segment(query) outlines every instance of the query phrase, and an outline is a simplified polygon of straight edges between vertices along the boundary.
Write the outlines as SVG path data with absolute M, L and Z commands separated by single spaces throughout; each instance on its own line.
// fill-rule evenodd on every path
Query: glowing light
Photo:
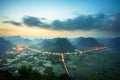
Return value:
M 64 62 L 64 54 L 61 54 L 62 61 Z
M 38 53 L 41 53 L 41 51 L 36 49 L 31 48 L 27 46 L 25 46 L 25 48 Z
M 64 67 L 69 77 L 70 77 L 70 74 L 66 65 L 65 61 L 64 54 L 61 54 L 62 61 L 64 65 Z
M 18 51 L 22 51 L 25 50 L 25 46 L 21 44 L 19 45 L 15 46 L 17 47 L 11 48 Z
M 4 60 L 0 59 L 0 63 Z
M 80 51 L 80 54 L 83 54 L 83 51 Z
M 108 48 L 107 46 L 102 46 L 104 47 L 97 47 L 87 50 L 82 50 L 84 51 L 76 50 L 79 51 L 80 55 L 81 54 L 88 52 L 97 51 Z
M 100 50 L 102 49 L 99 47 L 96 47 L 93 49 L 97 51 Z

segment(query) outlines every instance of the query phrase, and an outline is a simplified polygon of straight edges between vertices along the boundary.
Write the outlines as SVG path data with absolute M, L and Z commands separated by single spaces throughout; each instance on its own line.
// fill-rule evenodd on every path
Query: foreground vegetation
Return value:
M 18 72 L 16 73 L 11 73 L 11 71 L 7 70 L 0 70 L 0 80 L 73 80 L 66 74 L 62 74 L 58 76 L 53 72 L 51 68 L 47 68 L 45 72 L 48 72 L 43 75 L 36 70 L 32 70 L 32 68 L 33 67 L 29 66 L 22 65 L 18 70 Z

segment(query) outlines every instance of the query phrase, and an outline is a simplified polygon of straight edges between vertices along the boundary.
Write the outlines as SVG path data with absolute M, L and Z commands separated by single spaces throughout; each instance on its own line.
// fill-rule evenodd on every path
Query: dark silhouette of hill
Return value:
M 0 38 L 0 52 L 4 52 L 9 49 L 13 47 L 14 46 L 11 42 L 6 40 L 2 38 Z
M 62 53 L 67 52 L 73 52 L 75 49 L 69 41 L 65 38 L 56 38 L 52 39 L 47 39 L 43 41 L 41 45 L 42 45 L 42 49 L 45 51 L 54 52 Z
M 86 38 L 80 37 L 82 38 L 76 38 L 74 42 L 74 46 L 78 49 L 85 48 L 90 48 L 103 46 L 104 45 L 100 43 L 94 38 L 89 37 L 91 38 Z
M 109 41 L 108 45 L 114 50 L 120 50 L 120 37 L 115 37 L 117 38 L 113 38 Z
M 103 38 L 96 38 L 97 41 L 105 45 L 109 45 L 108 44 L 111 39 L 112 38 L 101 37 Z
M 6 61 L 6 56 L 5 52 L 10 49 L 14 46 L 11 42 L 4 39 L 0 37 L 0 59 L 2 59 L 2 62 L 0 63 L 5 63 Z

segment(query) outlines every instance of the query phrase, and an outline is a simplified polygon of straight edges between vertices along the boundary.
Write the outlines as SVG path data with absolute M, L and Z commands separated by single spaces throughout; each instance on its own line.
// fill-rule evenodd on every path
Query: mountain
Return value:
M 6 40 L 2 38 L 0 38 L 0 52 L 4 52 L 9 49 L 13 47 L 14 46 L 11 42 Z
M 107 38 L 103 37 L 101 38 L 96 38 L 97 41 L 105 45 L 108 45 L 110 40 L 111 40 L 111 38 Z
M 29 39 L 20 37 L 21 36 L 11 36 L 7 37 L 3 37 L 4 39 L 9 41 L 15 44 L 31 44 L 33 42 Z
M 42 45 L 42 49 L 45 51 L 53 52 L 62 53 L 69 52 L 73 52 L 75 49 L 69 41 L 65 38 L 56 38 L 52 39 L 47 39 L 43 41 L 41 45 Z
M 117 38 L 113 38 L 108 42 L 109 44 L 108 45 L 114 50 L 120 50 L 120 37 L 115 37 Z
M 2 62 L 0 64 L 3 63 L 7 62 L 6 61 L 6 56 L 5 52 L 10 49 L 14 46 L 11 42 L 4 39 L 0 37 L 0 60 L 2 60 Z
M 34 38 L 36 39 L 32 40 L 32 44 L 34 45 L 38 45 L 42 43 L 45 39 L 41 38 Z
M 94 38 L 90 38 L 92 37 L 87 38 L 79 37 L 81 38 L 76 38 L 74 41 L 73 45 L 74 43 L 74 45 L 77 49 L 90 48 L 103 46 L 104 45 L 100 43 Z

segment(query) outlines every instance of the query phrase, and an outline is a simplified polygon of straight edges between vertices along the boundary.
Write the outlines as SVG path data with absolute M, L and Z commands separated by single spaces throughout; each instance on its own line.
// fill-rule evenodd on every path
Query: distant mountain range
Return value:
M 0 37 L 0 52 L 4 52 L 8 49 L 12 47 L 11 46 L 18 44 L 26 44 L 24 45 L 29 44 L 31 46 L 40 46 L 42 50 L 42 51 L 57 52 L 61 53 L 66 52 L 73 52 L 76 50 L 74 49 L 79 49 L 79 50 L 91 48 L 104 46 L 108 46 L 111 50 L 120 50 L 120 37 L 112 38 L 96 38 L 90 37 L 86 38 L 82 37 L 76 38 L 61 38 L 45 39 L 37 38 L 32 40 L 25 38 L 20 37 L 16 37 L 12 36 L 14 37 Z
M 11 37 L 2 37 L 6 40 L 9 40 L 10 41 L 14 44 L 30 44 L 32 41 L 30 39 L 19 37 L 21 36 L 13 36 Z

